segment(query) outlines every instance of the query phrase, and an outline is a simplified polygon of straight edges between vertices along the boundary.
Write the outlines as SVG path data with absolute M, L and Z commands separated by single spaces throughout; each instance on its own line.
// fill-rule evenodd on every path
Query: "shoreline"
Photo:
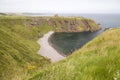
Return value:
M 66 55 L 59 50 L 55 45 L 54 47 L 54 43 L 53 45 L 50 41 L 52 34 L 48 40 L 49 44 L 49 45 L 55 49 L 59 54 L 65 57 L 67 57 L 67 55 Z M 54 33 L 53 32 L 53 34 L 54 34 Z
M 47 33 L 41 38 L 37 41 L 40 46 L 40 48 L 38 52 L 39 55 L 40 53 L 40 55 L 45 57 L 51 60 L 51 62 L 56 62 L 65 58 L 66 57 L 62 55 L 53 47 L 52 46 L 49 42 L 49 39 L 54 32 L 55 31 L 50 31 Z

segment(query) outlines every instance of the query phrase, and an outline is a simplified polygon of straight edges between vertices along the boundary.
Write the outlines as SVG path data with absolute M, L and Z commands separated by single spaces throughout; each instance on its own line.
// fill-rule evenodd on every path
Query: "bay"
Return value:
M 105 28 L 113 28 L 120 27 L 120 14 L 59 14 L 59 15 L 67 17 L 68 16 L 74 16 L 78 17 L 76 16 L 81 17 L 81 16 L 83 17 L 93 19 L 96 23 L 101 24 L 99 25 L 103 28 L 101 30 L 94 32 L 89 32 L 73 33 L 55 33 L 51 36 L 50 40 L 49 40 L 52 45 L 55 49 L 61 53 L 66 55 L 70 55 L 73 51 L 77 50 L 87 43 L 88 42 L 90 41 L 103 32 Z

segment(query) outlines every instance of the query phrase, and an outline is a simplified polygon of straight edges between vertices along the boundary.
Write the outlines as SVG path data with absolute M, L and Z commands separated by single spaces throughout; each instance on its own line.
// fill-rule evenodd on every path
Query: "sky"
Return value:
M 40 13 L 120 13 L 120 0 L 0 0 L 0 12 L 25 12 Z

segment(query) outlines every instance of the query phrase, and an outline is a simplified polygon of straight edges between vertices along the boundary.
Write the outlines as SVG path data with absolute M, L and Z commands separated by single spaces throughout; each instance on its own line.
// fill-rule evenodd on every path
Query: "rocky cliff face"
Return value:
M 30 23 L 32 24 L 30 25 L 37 26 L 41 26 L 46 24 L 50 26 L 53 26 L 54 27 L 56 32 L 76 32 L 91 31 L 92 32 L 100 29 L 100 26 L 96 24 L 93 20 L 84 18 L 80 18 L 70 17 L 66 18 L 62 17 L 42 17 L 40 18 L 35 18 L 31 19 Z M 29 24 L 28 22 L 27 24 Z
M 29 18 L 25 21 L 24 22 L 25 26 L 45 26 L 43 25 L 53 26 L 54 27 L 56 32 L 76 32 L 91 31 L 92 32 L 98 30 L 102 28 L 93 21 L 94 20 L 83 18 L 69 17 L 68 18 L 60 17 L 40 17 L 38 18 Z
M 82 18 L 63 18 L 61 19 L 57 18 L 59 19 L 55 18 L 54 19 L 50 19 L 49 22 L 49 24 L 54 26 L 56 29 L 56 31 L 60 31 L 71 32 L 76 32 L 91 31 L 95 31 L 100 29 L 100 25 L 99 27 L 93 20 Z
M 78 18 L 74 17 L 26 17 L 24 18 L 19 19 L 21 18 L 16 19 L 18 18 L 12 19 L 8 18 L 5 20 L 4 21 L 10 22 L 10 24 L 17 25 L 22 25 L 26 27 L 42 27 L 47 26 L 49 29 L 49 25 L 50 27 L 52 26 L 56 32 L 77 32 L 90 31 L 92 32 L 98 30 L 102 28 L 94 22 L 94 21 L 90 19 L 84 18 L 78 17 L 80 18 L 76 17 Z M 2 22 L 2 19 L 0 19 L 1 20 Z

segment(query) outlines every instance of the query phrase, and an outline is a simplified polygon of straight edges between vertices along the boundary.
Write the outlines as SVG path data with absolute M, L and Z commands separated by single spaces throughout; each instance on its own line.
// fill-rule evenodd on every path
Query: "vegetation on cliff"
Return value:
M 36 26 L 46 26 L 44 25 L 48 26 L 52 26 L 56 32 L 76 32 L 91 31 L 95 31 L 100 29 L 101 27 L 94 22 L 93 20 L 81 17 L 58 17 L 60 16 L 54 17 L 28 17 L 20 16 L 22 17 L 18 16 L 1 16 L 0 18 L 3 19 L 12 19 L 11 22 L 12 20 L 14 24 L 16 24 L 14 21 L 16 20 L 21 22 L 24 26 L 29 27 L 34 26 L 38 27 Z
M 72 18 L 54 17 L 33 17 L 15 16 L 0 16 L 0 80 L 20 80 L 25 79 L 25 80 L 30 76 L 34 74 L 32 73 L 38 70 L 41 70 L 49 64 L 50 64 L 49 60 L 37 54 L 37 52 L 39 48 L 39 46 L 36 41 L 37 40 L 46 33 L 51 30 L 58 31 L 65 31 L 65 32 L 69 31 L 73 32 L 74 31 L 94 31 L 100 29 L 100 27 L 93 21 L 89 19 L 81 18 Z
M 56 63 L 45 69 L 41 71 L 32 78 L 28 80 L 120 80 L 120 35 L 119 37 L 120 28 L 116 29 L 111 29 L 106 31 L 102 34 L 93 40 L 91 41 L 87 44 L 77 51 L 75 52 L 70 56 L 66 59 L 57 63 Z

